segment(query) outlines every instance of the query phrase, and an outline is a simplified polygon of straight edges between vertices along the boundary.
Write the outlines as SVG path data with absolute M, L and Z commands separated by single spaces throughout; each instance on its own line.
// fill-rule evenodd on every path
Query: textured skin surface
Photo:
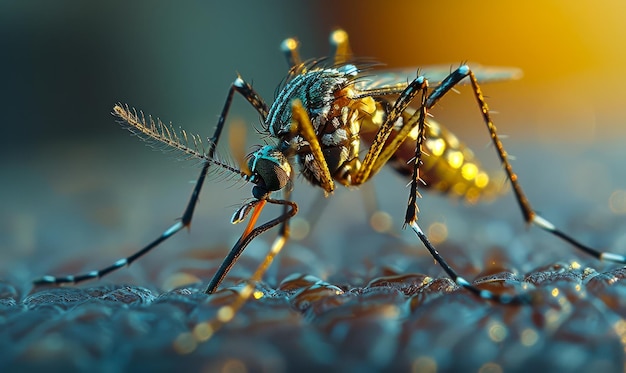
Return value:
M 127 371 L 131 370 L 284 371 L 307 369 L 375 371 L 393 369 L 427 371 L 516 371 L 532 369 L 570 371 L 623 371 L 626 325 L 626 271 L 618 265 L 602 263 L 571 250 L 568 246 L 535 228 L 525 229 L 510 195 L 489 205 L 466 207 L 426 193 L 420 203 L 423 229 L 434 238 L 444 222 L 448 238 L 436 247 L 466 279 L 495 292 L 531 291 L 541 295 L 535 307 L 507 307 L 491 304 L 458 290 L 408 231 L 398 237 L 374 232 L 364 221 L 361 193 L 340 189 L 333 197 L 309 239 L 290 241 L 257 289 L 262 297 L 251 301 L 209 341 L 181 349 L 175 342 L 192 331 L 197 323 L 215 318 L 219 306 L 232 302 L 240 280 L 249 277 L 267 250 L 273 231 L 253 241 L 215 296 L 201 293 L 242 227 L 214 228 L 217 223 L 228 223 L 225 194 L 248 192 L 210 182 L 190 233 L 182 233 L 132 266 L 102 279 L 73 287 L 32 289 L 28 281 L 43 274 L 62 275 L 92 270 L 131 253 L 167 225 L 181 206 L 167 202 L 174 190 L 183 202 L 187 194 L 175 177 L 146 188 L 145 206 L 117 202 L 118 208 L 103 235 L 101 221 L 69 216 L 61 226 L 40 226 L 39 234 L 49 238 L 32 255 L 4 252 L 0 285 L 0 371 Z M 511 151 L 523 160 L 515 163 L 535 206 L 565 230 L 587 242 L 623 253 L 623 213 L 617 200 L 610 210 L 605 199 L 625 183 L 622 173 L 603 173 L 605 179 L 580 177 L 590 171 L 558 167 L 571 161 L 569 150 L 555 151 L 509 142 Z M 374 180 L 381 207 L 393 212 L 395 230 L 399 228 L 407 193 L 395 175 L 383 172 Z M 620 169 L 622 150 L 609 148 L 582 152 L 586 162 L 608 170 Z M 303 206 L 302 217 L 307 217 L 311 188 L 298 182 L 294 197 Z M 132 189 L 133 179 L 116 178 L 107 186 L 111 197 Z M 103 207 L 97 198 L 90 198 L 76 210 Z M 44 249 L 55 242 L 60 250 Z M 130 163 L 119 163 L 122 172 Z M 152 159 L 153 167 L 163 167 Z
M 286 251 L 280 269 L 272 277 L 275 284 L 260 283 L 257 288 L 264 296 L 250 301 L 234 319 L 207 342 L 194 346 L 192 354 L 178 351 L 175 341 L 198 322 L 214 318 L 219 306 L 231 302 L 241 286 L 235 284 L 255 267 L 254 260 L 242 260 L 217 294 L 207 296 L 201 292 L 206 284 L 187 285 L 168 291 L 132 286 L 91 283 L 80 288 L 69 287 L 36 289 L 26 293 L 7 281 L 0 284 L 0 365 L 3 371 L 45 370 L 110 371 L 190 369 L 194 370 L 289 371 L 308 369 L 375 371 L 379 370 L 474 371 L 513 371 L 531 369 L 579 371 L 620 371 L 623 364 L 625 321 L 626 272 L 623 268 L 597 270 L 575 263 L 560 262 L 520 274 L 501 249 L 492 249 L 478 265 L 462 265 L 463 260 L 453 260 L 475 283 L 495 291 L 534 291 L 542 297 L 534 307 L 508 307 L 490 304 L 461 291 L 447 278 L 422 274 L 412 271 L 420 266 L 438 272 L 428 257 L 399 259 L 391 250 L 377 257 L 378 264 L 361 264 L 323 280 L 316 276 L 297 273 L 319 273 L 319 263 L 302 262 L 302 250 L 295 256 Z M 167 265 L 163 271 L 178 279 L 183 273 L 194 279 L 194 270 L 180 265 Z M 195 253 L 194 262 L 209 265 L 219 263 Z M 462 248 L 445 244 L 446 253 L 460 254 Z

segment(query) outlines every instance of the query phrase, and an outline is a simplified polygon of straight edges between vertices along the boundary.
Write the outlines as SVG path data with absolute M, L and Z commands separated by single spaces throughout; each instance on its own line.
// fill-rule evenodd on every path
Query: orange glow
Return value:
M 465 61 L 498 66 L 515 66 L 523 69 L 524 75 L 520 81 L 491 84 L 484 88 L 491 107 L 501 113 L 494 120 L 503 127 L 504 133 L 520 138 L 530 138 L 550 142 L 557 134 L 561 140 L 592 144 L 602 138 L 615 138 L 615 131 L 625 135 L 626 109 L 623 104 L 623 88 L 626 84 L 626 75 L 622 71 L 626 63 L 626 29 L 623 25 L 623 16 L 626 12 L 626 1 L 612 0 L 599 2 L 531 1 L 522 2 L 474 1 L 455 2 L 450 0 L 422 2 L 397 1 L 372 17 L 372 9 L 380 7 L 379 3 L 364 1 L 360 7 L 338 4 L 350 9 L 339 10 L 338 14 L 349 12 L 352 16 L 339 21 L 351 36 L 352 48 L 359 55 L 372 56 L 391 67 L 445 64 L 457 65 Z M 443 124 L 473 120 L 474 102 L 462 88 L 462 95 L 448 95 L 433 112 Z M 476 124 L 452 126 L 451 130 L 464 139 L 483 135 L 478 127 L 479 119 Z M 371 27 L 373 21 L 377 27 Z

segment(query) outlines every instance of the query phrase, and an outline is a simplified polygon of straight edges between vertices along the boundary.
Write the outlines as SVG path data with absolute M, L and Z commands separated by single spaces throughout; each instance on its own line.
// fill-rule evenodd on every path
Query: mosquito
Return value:
M 437 102 L 458 85 L 469 83 L 498 156 L 526 223 L 535 225 L 600 260 L 626 263 L 626 256 L 597 250 L 582 243 L 562 231 L 532 208 L 514 172 L 494 124 L 478 81 L 505 80 L 515 78 L 520 70 L 510 68 L 470 67 L 464 64 L 452 71 L 448 68 L 424 69 L 416 73 L 415 69 L 376 71 L 373 63 L 353 58 L 346 31 L 336 30 L 330 35 L 331 57 L 324 59 L 304 61 L 300 59 L 298 42 L 291 37 L 280 44 L 290 69 L 271 106 L 239 75 L 231 85 L 213 135 L 206 144 L 197 136 L 145 116 L 122 104 L 115 105 L 113 113 L 125 127 L 148 141 L 157 142 L 202 162 L 202 169 L 181 218 L 141 250 L 105 268 L 78 275 L 61 277 L 45 276 L 35 281 L 36 285 L 75 283 L 102 277 L 133 262 L 184 228 L 190 225 L 200 192 L 210 169 L 219 169 L 237 176 L 252 184 L 252 199 L 238 208 L 231 219 L 232 223 L 248 222 L 243 232 L 210 281 L 205 291 L 209 295 L 215 292 L 248 244 L 259 235 L 279 225 L 278 234 L 265 258 L 241 291 L 237 299 L 220 317 L 220 323 L 226 323 L 251 295 L 255 286 L 289 238 L 289 221 L 298 213 L 298 205 L 290 199 L 296 168 L 311 185 L 321 188 L 326 196 L 332 194 L 338 184 L 353 187 L 366 183 L 387 163 L 411 179 L 404 227 L 409 226 L 435 260 L 458 286 L 481 298 L 503 304 L 528 304 L 534 301 L 533 293 L 499 294 L 478 288 L 455 271 L 438 252 L 418 224 L 418 189 L 420 185 L 444 192 L 460 195 L 472 201 L 497 189 L 467 148 L 446 129 L 428 116 L 428 112 Z M 236 166 L 220 158 L 216 152 L 235 92 L 246 99 L 259 114 L 269 141 L 249 155 L 247 164 Z M 260 213 L 267 204 L 282 206 L 282 214 L 256 227 Z M 438 84 L 429 89 L 429 79 Z M 361 145 L 367 147 L 362 158 Z M 277 191 L 282 193 L 280 198 L 273 197 Z

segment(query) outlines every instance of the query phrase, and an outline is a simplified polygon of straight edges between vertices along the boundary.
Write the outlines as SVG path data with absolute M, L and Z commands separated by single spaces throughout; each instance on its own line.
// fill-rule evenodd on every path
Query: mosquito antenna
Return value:
M 163 144 L 166 147 L 162 150 L 176 150 L 188 155 L 189 158 L 194 158 L 209 162 L 227 171 L 240 176 L 246 181 L 251 181 L 252 175 L 250 172 L 243 171 L 214 156 L 210 157 L 205 151 L 205 147 L 200 136 L 195 134 L 189 134 L 183 129 L 177 130 L 171 125 L 166 125 L 159 119 L 154 119 L 149 115 L 147 119 L 141 111 L 139 113 L 133 108 L 129 108 L 128 105 L 116 104 L 113 109 L 113 114 L 122 120 L 118 121 L 130 131 L 146 141 L 151 141 Z

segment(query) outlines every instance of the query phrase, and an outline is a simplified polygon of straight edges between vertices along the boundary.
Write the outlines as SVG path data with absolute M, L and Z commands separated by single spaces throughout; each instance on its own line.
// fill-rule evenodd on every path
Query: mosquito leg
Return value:
M 269 268 L 275 258 L 280 252 L 290 236 L 290 232 L 289 219 L 293 217 L 297 212 L 297 205 L 291 201 L 291 189 L 284 189 L 284 199 L 282 200 L 271 201 L 270 203 L 283 204 L 283 216 L 286 217 L 282 222 L 277 236 L 272 245 L 268 254 L 252 276 L 248 281 L 246 287 L 242 292 L 240 297 L 242 302 L 245 302 L 249 297 L 254 285 L 260 281 Z M 242 306 L 237 306 L 236 309 L 240 308 Z
M 234 223 L 239 222 L 244 219 L 248 211 L 252 208 L 255 209 L 246 228 L 237 242 L 223 261 L 211 280 L 205 292 L 205 293 L 209 294 L 214 292 L 230 270 L 245 248 L 247 246 L 241 244 L 249 235 L 257 221 L 263 208 L 266 204 L 266 200 L 255 200 L 245 205 L 235 213 L 231 221 Z
M 233 221 L 236 222 L 244 218 L 246 213 L 245 209 L 254 208 L 253 216 L 251 217 L 246 229 L 229 254 L 224 260 L 205 291 L 205 293 L 210 294 L 214 293 L 227 274 L 249 243 L 257 236 L 279 224 L 283 224 L 278 236 L 272 247 L 271 252 L 249 281 L 258 282 L 273 259 L 281 250 L 289 235 L 287 221 L 297 213 L 298 208 L 295 203 L 287 200 L 278 200 L 268 199 L 266 200 L 256 200 L 241 208 L 233 217 Z M 252 229 L 257 220 L 260 213 L 266 202 L 285 206 L 284 212 L 278 217 L 256 228 Z M 261 269 L 258 278 L 254 277 Z M 279 248 L 273 247 L 280 244 Z
M 302 61 L 300 57 L 299 50 L 299 42 L 294 38 L 287 38 L 282 42 L 280 47 L 282 51 L 286 58 L 288 64 L 290 68 L 294 68 L 302 64 Z
M 288 216 L 290 217 L 282 221 L 278 236 L 283 237 L 285 242 L 290 236 L 289 218 L 293 217 L 297 211 L 292 214 L 290 212 L 293 203 L 291 200 L 291 189 L 286 187 L 283 191 L 283 216 Z
M 422 104 L 417 114 L 418 118 L 418 129 L 419 131 L 416 143 L 415 154 L 413 165 L 413 170 L 412 174 L 411 185 L 404 226 L 414 221 L 417 222 L 417 215 L 419 211 L 417 204 L 417 200 L 420 196 L 418 192 L 418 184 L 420 179 L 419 175 L 420 167 L 422 164 L 422 147 L 425 135 L 425 120 L 427 108 L 425 104 L 426 100 L 426 94 L 422 94 Z
M 353 178 L 353 185 L 359 185 L 367 181 L 371 175 L 374 175 L 383 164 L 378 162 L 378 168 L 375 168 L 378 159 L 385 146 L 387 140 L 394 130 L 394 125 L 408 107 L 418 93 L 426 94 L 428 87 L 428 82 L 423 76 L 419 76 L 410 83 L 402 92 L 388 113 L 383 123 L 380 127 L 371 146 L 366 154 L 362 163 Z M 410 131 L 405 131 L 403 141 Z
M 510 181 L 517 201 L 525 221 L 529 224 L 533 224 L 569 243 L 578 249 L 600 260 L 621 263 L 626 263 L 626 256 L 609 252 L 603 252 L 590 247 L 578 241 L 569 235 L 561 231 L 552 223 L 540 215 L 531 207 L 530 203 L 522 189 L 517 176 L 513 170 L 503 145 L 496 132 L 496 128 L 490 117 L 489 109 L 483 95 L 476 78 L 473 72 L 467 68 L 467 74 L 470 79 L 474 93 L 482 113 L 484 121 L 487 127 L 500 160 Z
M 47 275 L 33 281 L 33 285 L 58 284 L 63 284 L 67 283 L 76 284 L 88 280 L 102 277 L 118 269 L 129 265 L 137 259 L 151 250 L 159 244 L 179 231 L 184 227 L 182 221 L 179 221 L 163 232 L 161 236 L 136 253 L 126 258 L 120 259 L 113 264 L 103 269 L 91 271 L 84 274 L 76 275 L 70 275 L 63 277 L 56 277 Z
M 56 277 L 47 275 L 33 281 L 35 285 L 53 284 L 78 283 L 92 279 L 100 278 L 116 270 L 129 265 L 178 232 L 185 227 L 189 227 L 192 219 L 199 195 L 209 169 L 211 162 L 206 161 L 203 165 L 189 201 L 180 220 L 168 228 L 156 239 L 137 252 L 130 256 L 119 260 L 107 267 L 103 269 L 91 271 L 84 274 L 61 277 Z M 209 159 L 213 158 L 217 144 L 220 140 L 222 131 L 229 111 L 234 93 L 238 91 L 254 107 L 264 120 L 267 116 L 268 108 L 266 104 L 252 88 L 249 84 L 244 81 L 241 77 L 237 77 L 230 87 L 226 100 L 208 148 L 207 155 Z
M 582 244 L 556 228 L 551 222 L 537 214 L 532 208 L 521 187 L 509 161 L 504 146 L 497 135 L 495 126 L 490 117 L 489 110 L 476 78 L 468 66 L 463 65 L 447 77 L 429 96 L 424 109 L 430 108 L 455 85 L 468 75 L 477 101 L 501 162 L 512 185 L 516 199 L 526 222 L 534 224 L 571 244 L 583 251 L 601 260 L 612 261 L 622 263 L 626 263 L 626 257 L 615 253 L 601 252 Z M 482 290 L 474 286 L 462 277 L 451 267 L 447 263 L 430 242 L 417 223 L 417 184 L 419 177 L 419 169 L 421 154 L 421 140 L 424 135 L 424 116 L 420 116 L 419 124 L 420 128 L 420 133 L 417 144 L 410 199 L 404 223 L 409 225 L 431 254 L 453 281 L 463 288 L 485 299 L 489 299 L 505 304 L 514 304 L 533 303 L 534 299 L 532 294 L 508 295 L 498 295 L 486 290 Z
M 383 157 L 390 157 L 401 144 L 409 133 L 413 130 L 416 122 L 419 130 L 416 147 L 416 151 L 414 163 L 413 176 L 411 183 L 411 190 L 405 220 L 405 225 L 417 220 L 418 207 L 416 201 L 419 195 L 417 188 L 419 180 L 419 167 L 421 166 L 422 146 L 425 135 L 425 121 L 427 110 L 434 106 L 438 101 L 443 96 L 467 75 L 468 66 L 461 66 L 442 81 L 427 97 L 423 93 L 420 109 L 400 128 L 400 133 L 403 134 L 402 139 L 395 138 L 390 145 L 391 150 L 385 149 L 386 152 L 392 151 L 390 154 L 383 154 Z
M 352 52 L 349 43 L 348 34 L 344 30 L 338 29 L 331 33 L 329 41 L 331 48 L 331 55 L 336 66 L 347 62 L 352 56 Z M 299 42 L 294 38 L 286 38 L 281 44 L 281 50 L 285 56 L 285 57 L 290 68 L 294 68 L 303 64 L 299 52 Z
M 517 305 L 522 304 L 531 304 L 535 302 L 535 298 L 532 293 L 514 294 L 496 294 L 488 290 L 483 290 L 473 285 L 468 281 L 457 273 L 445 260 L 438 252 L 418 225 L 417 221 L 413 220 L 408 223 L 430 253 L 453 281 L 462 288 L 472 293 L 481 298 L 503 304 Z
M 309 117 L 300 100 L 297 99 L 292 102 L 292 119 L 295 125 L 291 130 L 302 136 L 309 144 L 310 150 L 314 160 L 317 164 L 320 171 L 320 185 L 328 194 L 334 190 L 334 182 L 321 148 L 319 141 Z
M 181 333 L 174 342 L 174 348 L 183 350 L 187 353 L 191 353 L 197 348 L 199 344 L 208 341 L 221 327 L 230 322 L 241 308 L 253 294 L 256 283 L 260 280 L 274 258 L 281 250 L 287 238 L 280 233 L 272 245 L 269 253 L 240 292 L 234 302 L 230 304 L 222 306 L 218 309 L 214 319 L 202 321 L 196 324 L 190 332 Z M 267 223 L 254 229 L 236 244 L 244 247 L 255 237 L 276 225 L 285 222 L 296 214 L 298 209 L 296 204 L 287 200 L 277 200 L 267 199 L 267 202 L 274 204 L 281 204 L 287 207 L 287 212 Z
M 426 104 L 425 106 L 426 98 L 424 94 L 418 117 L 418 124 L 419 132 L 416 144 L 415 159 L 413 163 L 413 173 L 411 183 L 411 187 L 407 209 L 405 217 L 405 226 L 409 225 L 433 257 L 456 284 L 481 298 L 494 301 L 503 304 L 525 304 L 532 303 L 533 300 L 530 294 L 513 295 L 505 294 L 496 294 L 487 290 L 482 290 L 474 286 L 468 281 L 459 275 L 446 261 L 439 253 L 423 232 L 417 223 L 417 219 L 418 209 L 416 200 L 419 196 L 417 189 L 419 181 L 419 168 L 421 164 L 421 158 L 422 154 L 421 150 L 424 138 L 425 130 Z
M 346 63 L 352 56 L 352 52 L 349 44 L 349 40 L 347 32 L 341 29 L 337 29 L 331 33 L 329 42 L 331 46 L 331 56 L 333 56 L 335 66 Z

